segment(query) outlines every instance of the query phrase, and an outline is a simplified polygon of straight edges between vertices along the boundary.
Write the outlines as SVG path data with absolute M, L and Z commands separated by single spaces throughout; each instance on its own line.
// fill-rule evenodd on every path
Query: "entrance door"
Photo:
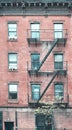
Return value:
M 12 122 L 5 122 L 5 130 L 15 130 L 13 129 L 14 127 L 14 123 Z

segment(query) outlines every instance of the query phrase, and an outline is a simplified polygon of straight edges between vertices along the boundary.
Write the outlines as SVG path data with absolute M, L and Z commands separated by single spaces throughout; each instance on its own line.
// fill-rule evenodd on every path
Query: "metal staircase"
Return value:
M 50 54 L 53 49 L 58 42 L 58 39 L 56 39 L 53 44 L 52 46 L 42 61 L 39 66 L 37 70 L 38 71 L 39 71 L 41 67 L 47 58 Z
M 37 102 L 38 103 L 45 93 L 49 87 L 52 82 L 59 72 L 59 70 L 55 72 L 52 78 L 46 87 L 43 92 L 40 96 Z

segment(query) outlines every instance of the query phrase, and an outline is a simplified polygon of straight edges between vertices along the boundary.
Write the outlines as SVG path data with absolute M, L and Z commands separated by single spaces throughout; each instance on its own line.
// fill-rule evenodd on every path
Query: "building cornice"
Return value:
M 27 15 L 25 16 L 32 15 L 47 15 L 45 16 L 52 15 L 70 15 L 70 11 L 72 8 L 72 0 L 62 0 L 64 1 L 60 0 L 59 1 L 57 0 L 0 0 L 0 15 Z

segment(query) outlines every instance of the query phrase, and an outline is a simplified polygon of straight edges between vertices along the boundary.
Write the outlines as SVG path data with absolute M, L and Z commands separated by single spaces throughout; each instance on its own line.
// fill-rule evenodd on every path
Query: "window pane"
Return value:
M 55 32 L 54 34 L 55 38 L 62 38 L 63 36 L 62 32 Z
M 35 84 L 37 85 L 32 85 L 32 99 L 36 100 L 39 99 L 40 93 L 40 85 L 39 85 Z
M 39 40 L 40 34 L 39 32 L 38 32 L 31 32 L 31 38 L 38 38 Z
M 63 90 L 64 92 L 63 84 L 56 84 L 55 87 L 55 97 L 63 97 Z
M 16 63 L 17 59 L 17 54 L 9 54 L 9 62 L 13 61 L 14 62 L 15 61 Z
M 63 24 L 61 23 L 58 24 L 57 22 L 55 25 L 54 23 L 54 30 L 62 30 L 63 28 Z
M 9 39 L 12 38 L 17 39 L 17 24 L 15 24 L 9 23 L 8 26 L 8 33 Z
M 60 24 L 57 23 L 55 24 L 54 25 L 54 38 L 62 38 L 63 36 L 63 24 L 59 23 Z
M 17 93 L 10 93 L 9 95 L 9 99 L 17 99 Z
M 56 69 L 63 69 L 63 62 L 55 62 L 54 67 Z
M 41 25 L 38 23 L 34 23 L 32 24 L 31 25 L 31 30 L 36 31 L 37 31 L 41 28 L 39 26 Z
M 34 70 L 38 68 L 40 63 L 40 55 L 38 54 L 32 54 L 31 57 L 31 66 L 33 70 L 34 68 Z
M 11 84 L 13 85 L 9 85 L 9 92 L 17 92 L 17 85 L 15 84 L 16 85 Z
M 17 69 L 17 63 L 9 63 L 9 69 L 13 68 L 16 69 Z
M 38 38 L 39 40 L 40 34 L 40 24 L 38 23 L 32 23 L 31 26 L 31 38 Z
M 60 62 L 64 61 L 63 60 L 63 55 L 61 54 L 62 55 L 58 54 L 56 55 L 55 56 L 55 61 Z

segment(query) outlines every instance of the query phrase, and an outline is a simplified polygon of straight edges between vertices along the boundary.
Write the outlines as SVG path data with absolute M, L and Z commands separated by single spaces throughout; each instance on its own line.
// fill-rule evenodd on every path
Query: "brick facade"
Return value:
M 71 82 L 72 76 L 71 72 L 72 66 L 72 48 L 72 25 L 71 8 L 69 8 L 69 3 L 65 1 L 64 4 L 62 1 L 61 3 L 57 2 L 53 3 L 48 1 L 48 3 L 35 3 L 33 2 L 32 4 L 28 2 L 23 8 L 20 6 L 24 6 L 22 3 L 13 1 L 10 4 L 8 0 L 6 3 L 1 3 L 0 14 L 0 57 L 1 55 L 0 65 L 0 112 L 2 112 L 2 125 L 3 130 L 7 130 L 7 128 L 9 129 L 8 123 L 12 123 L 11 124 L 14 129 L 14 130 L 18 128 L 20 130 L 26 129 L 29 130 L 35 130 L 36 126 L 35 119 L 35 114 L 34 112 L 35 108 L 31 108 L 36 106 L 37 100 L 33 100 L 32 93 L 34 92 L 38 92 L 37 88 L 34 90 L 32 90 L 32 85 L 40 85 L 40 101 L 48 103 L 52 102 L 61 104 L 66 105 L 66 107 L 62 109 L 57 109 L 53 111 L 54 121 L 53 130 L 57 129 L 62 129 L 66 128 L 66 130 L 68 130 L 72 129 L 72 125 L 71 127 L 72 121 L 72 113 L 71 115 L 72 109 L 72 89 L 71 91 L 72 80 Z M 60 43 L 58 43 L 52 48 L 53 45 L 55 41 L 54 36 L 54 24 L 62 24 L 63 33 L 63 39 L 60 38 L 59 40 L 66 40 L 64 44 L 64 41 L 57 41 Z M 39 54 L 40 56 L 40 63 L 41 67 L 39 71 L 32 70 L 31 57 L 32 54 Z M 31 24 L 33 23 L 39 23 L 39 27 L 40 35 L 40 39 L 32 39 L 31 36 Z M 63 99 L 55 100 L 55 84 L 63 84 Z M 62 56 L 63 56 L 63 68 L 57 70 L 54 68 L 55 56 L 58 54 Z M 17 69 L 15 70 L 9 69 L 9 62 L 12 63 L 14 59 L 13 58 L 11 62 L 9 59 L 9 54 L 17 54 Z M 14 22 L 17 26 L 16 31 L 17 35 L 17 39 L 9 39 L 9 33 L 13 33 L 14 33 L 15 30 L 10 30 L 10 32 L 9 31 L 8 25 L 9 23 L 14 24 Z M 14 94 L 16 97 L 16 92 L 17 91 L 17 99 L 13 99 L 9 98 L 9 94 Z M 12 87 L 10 89 L 9 86 L 10 84 L 13 85 L 17 85 L 17 90 L 15 92 L 15 88 L 14 91 Z M 50 54 L 46 57 L 47 53 L 51 50 Z M 59 71 L 55 76 L 54 75 L 56 71 Z M 44 93 L 44 91 L 47 86 L 48 88 Z M 50 7 L 47 9 L 46 5 Z M 41 65 L 41 61 L 44 63 Z M 46 60 L 42 59 L 46 58 Z M 13 36 L 13 34 L 10 35 Z M 35 31 L 37 30 L 32 30 Z

